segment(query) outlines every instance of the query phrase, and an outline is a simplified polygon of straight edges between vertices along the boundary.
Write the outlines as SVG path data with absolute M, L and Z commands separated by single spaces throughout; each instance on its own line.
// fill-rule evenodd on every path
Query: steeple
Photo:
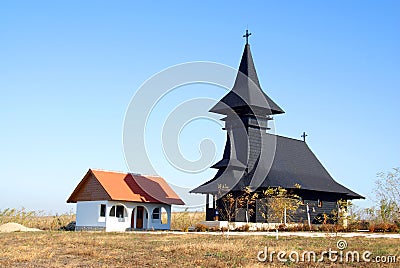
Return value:
M 250 48 L 250 44 L 246 43 L 245 46 L 234 85 L 231 91 L 220 100 L 210 111 L 211 112 L 228 115 L 232 108 L 237 114 L 253 114 L 261 116 L 280 114 L 285 112 L 271 99 L 264 93 L 259 82 L 257 73 L 255 67 Z M 250 34 L 247 31 L 245 36 L 247 39 Z
M 265 94 L 261 88 L 248 41 L 250 34 L 247 29 L 245 36 L 246 42 L 240 63 L 239 68 L 234 85 L 231 91 L 222 98 L 210 111 L 216 113 L 227 115 L 221 120 L 225 121 L 225 129 L 227 132 L 227 139 L 223 159 L 212 167 L 219 169 L 231 168 L 237 170 L 244 170 L 249 173 L 254 167 L 260 155 L 262 137 L 269 128 L 267 122 L 273 119 L 271 115 L 280 114 L 285 112 Z

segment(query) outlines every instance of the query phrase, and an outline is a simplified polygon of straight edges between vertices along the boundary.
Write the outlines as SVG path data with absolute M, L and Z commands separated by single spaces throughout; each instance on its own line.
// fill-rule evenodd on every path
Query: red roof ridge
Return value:
M 145 174 L 137 173 L 130 172 L 128 173 L 134 176 L 138 176 L 149 177 L 155 177 L 164 178 L 162 177 L 161 176 L 156 174 L 154 175 Z
M 128 172 L 121 171 L 115 170 L 102 169 L 98 168 L 90 168 L 90 170 L 94 171 L 109 172 L 123 174 L 127 174 Z
M 123 201 L 163 203 L 170 204 L 183 205 L 184 203 L 169 185 L 165 179 L 158 175 L 146 175 L 127 172 L 113 171 L 101 169 L 92 169 L 90 168 L 86 175 L 78 185 L 70 197 L 67 202 L 74 202 L 79 201 L 76 197 L 82 186 L 89 178 L 89 174 L 93 174 L 95 178 L 108 195 L 111 200 L 118 200 Z
M 122 171 L 116 170 L 112 170 L 96 168 L 90 168 L 90 170 L 94 171 L 109 172 L 123 174 L 129 174 L 138 176 L 151 177 L 158 177 L 163 178 L 163 177 L 157 174 L 145 174 L 133 172 Z

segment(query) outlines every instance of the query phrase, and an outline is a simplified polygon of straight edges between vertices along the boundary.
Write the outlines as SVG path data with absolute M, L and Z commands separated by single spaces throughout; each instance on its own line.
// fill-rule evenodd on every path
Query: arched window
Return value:
M 154 208 L 153 210 L 152 217 L 153 220 L 159 220 L 160 218 L 160 208 L 156 207 L 158 208 Z
M 126 214 L 125 211 L 125 207 L 121 205 L 115 205 L 114 207 L 113 205 L 110 211 L 109 216 L 112 217 L 124 218 Z
M 161 218 L 161 224 L 167 224 L 169 219 L 168 220 L 168 215 L 166 209 L 163 207 L 161 207 L 161 212 L 160 210 Z
M 112 206 L 111 210 L 110 211 L 109 216 L 114 217 L 115 217 L 115 206 Z

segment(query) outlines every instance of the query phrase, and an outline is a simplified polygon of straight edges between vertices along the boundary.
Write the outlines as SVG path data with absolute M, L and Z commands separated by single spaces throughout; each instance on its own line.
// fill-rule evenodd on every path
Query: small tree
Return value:
M 263 191 L 264 201 L 261 207 L 260 212 L 261 216 L 268 221 L 270 218 L 278 220 L 281 223 L 285 222 L 285 216 L 291 221 L 293 215 L 301 204 L 301 201 L 299 196 L 285 189 L 280 187 L 274 188 L 269 187 L 267 190 Z
M 227 187 L 222 185 L 218 185 L 218 195 L 220 202 L 219 201 L 218 211 L 221 217 L 228 221 L 228 225 L 234 218 L 236 213 L 236 200 L 233 195 L 227 188 Z
M 218 195 L 220 198 L 220 207 L 218 207 L 219 212 L 221 216 L 223 216 L 228 222 L 228 226 L 235 218 L 240 209 L 245 208 L 246 213 L 249 218 L 254 212 L 253 205 L 258 196 L 258 194 L 252 191 L 249 187 L 245 187 L 243 191 L 239 193 L 235 196 L 232 192 L 230 192 L 228 187 L 219 184 L 218 189 L 219 187 Z
M 350 201 L 343 199 L 341 199 L 337 201 L 337 203 L 338 209 L 331 212 L 331 218 L 328 220 L 332 220 L 335 224 L 345 227 L 343 228 L 347 228 L 349 223 L 352 223 L 356 221 L 356 216 L 354 210 L 353 203 Z M 326 224 L 326 221 L 322 222 Z
M 385 173 L 383 172 L 377 174 L 378 179 L 375 182 L 375 187 L 374 191 L 378 208 L 377 209 L 377 213 L 381 221 L 386 222 L 394 221 L 400 219 L 400 168 L 392 168 L 394 169 L 390 172 Z

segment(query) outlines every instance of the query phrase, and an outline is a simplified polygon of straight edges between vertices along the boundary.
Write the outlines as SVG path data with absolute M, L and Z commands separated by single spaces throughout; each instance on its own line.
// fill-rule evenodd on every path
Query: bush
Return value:
M 370 222 L 368 221 L 363 220 L 359 222 L 358 223 L 358 229 L 361 230 L 368 230 L 370 225 Z
M 396 225 L 398 224 L 384 223 L 377 223 L 379 224 L 374 224 L 370 225 L 369 231 L 372 232 L 400 232 L 400 228 Z
M 298 224 L 291 226 L 288 227 L 287 230 L 292 232 L 305 231 L 309 231 L 311 230 L 308 224 L 304 223 L 300 224 Z
M 222 227 L 221 226 L 220 231 L 224 232 L 227 232 L 229 229 L 226 227 Z
M 75 231 L 76 223 L 76 221 L 71 221 L 71 222 L 64 226 L 60 228 L 60 230 L 67 231 Z
M 247 223 L 246 225 L 240 226 L 235 228 L 235 231 L 240 231 L 245 232 L 249 231 L 250 227 Z
M 317 227 L 318 229 L 318 231 L 329 232 L 336 232 L 337 229 L 335 225 L 333 224 L 323 224 Z
M 288 231 L 288 227 L 284 224 L 280 224 L 278 227 L 278 231 Z
M 207 226 L 203 224 L 198 223 L 197 225 L 196 223 L 195 230 L 197 232 L 204 232 L 209 231 L 209 230 L 208 226 Z
M 400 230 L 400 228 L 395 224 L 390 224 L 388 227 L 388 231 L 391 232 L 399 232 Z

